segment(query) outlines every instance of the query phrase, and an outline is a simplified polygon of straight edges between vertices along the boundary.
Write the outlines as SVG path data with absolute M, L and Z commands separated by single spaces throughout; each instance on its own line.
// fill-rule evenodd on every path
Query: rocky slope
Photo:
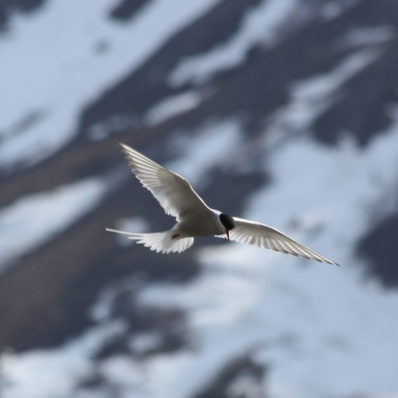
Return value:
M 398 393 L 396 370 L 398 321 L 394 315 L 398 301 L 394 250 L 397 233 L 398 84 L 398 3 L 390 0 L 234 0 L 169 1 L 163 0 L 45 1 L 3 1 L 0 7 L 0 90 L 4 95 L 0 111 L 0 312 L 1 386 L 4 397 L 307 397 L 391 397 Z M 251 217 L 276 226 L 343 265 L 340 269 L 213 239 L 197 240 L 193 249 L 179 255 L 162 256 L 103 232 L 106 225 L 152 231 L 168 228 L 173 221 L 165 216 L 155 200 L 134 180 L 116 144 L 123 141 L 190 179 L 209 204 L 228 213 Z

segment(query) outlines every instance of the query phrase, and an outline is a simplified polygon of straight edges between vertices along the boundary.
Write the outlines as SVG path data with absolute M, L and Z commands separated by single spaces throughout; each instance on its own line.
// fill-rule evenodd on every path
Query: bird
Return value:
M 240 243 L 255 245 L 259 247 L 318 261 L 338 265 L 339 264 L 325 257 L 291 238 L 273 227 L 257 222 L 229 215 L 215 209 L 210 208 L 200 196 L 195 191 L 188 180 L 174 172 L 162 166 L 126 144 L 118 142 L 133 173 L 143 186 L 148 189 L 163 208 L 166 214 L 174 216 L 177 222 L 171 229 L 162 232 L 146 233 L 130 232 L 106 227 L 106 231 L 126 235 L 131 239 L 157 253 L 182 253 L 194 244 L 194 238 L 211 236 L 223 238 Z

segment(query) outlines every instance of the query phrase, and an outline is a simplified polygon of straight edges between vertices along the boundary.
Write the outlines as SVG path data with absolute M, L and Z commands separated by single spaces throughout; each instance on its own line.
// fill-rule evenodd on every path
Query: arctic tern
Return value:
M 215 236 L 246 244 L 252 244 L 260 247 L 319 261 L 339 265 L 333 261 L 317 253 L 272 227 L 256 222 L 228 215 L 207 206 L 201 197 L 194 190 L 188 180 L 162 166 L 125 144 L 119 143 L 133 172 L 144 187 L 148 189 L 158 201 L 168 215 L 175 216 L 177 223 L 171 229 L 163 232 L 149 233 L 135 233 L 106 228 L 107 231 L 127 235 L 128 239 L 132 239 L 156 252 L 168 253 L 175 252 L 181 253 L 193 245 L 195 237 Z

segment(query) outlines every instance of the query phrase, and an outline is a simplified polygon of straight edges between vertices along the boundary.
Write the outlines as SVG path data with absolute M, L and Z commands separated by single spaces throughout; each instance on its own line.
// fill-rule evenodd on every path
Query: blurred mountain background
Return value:
M 255 398 L 390 398 L 398 396 L 398 266 L 395 254 L 398 236 L 398 2 L 394 0 L 68 0 L 1 0 L 0 13 L 0 396 L 7 398 Z M 193 248 L 179 255 L 159 255 L 116 235 L 105 233 L 105 227 L 125 228 L 132 231 L 156 231 L 168 228 L 174 223 L 133 177 L 116 142 L 128 144 L 189 179 L 209 205 L 230 214 L 252 218 L 280 229 L 341 264 L 340 268 L 214 239 L 197 239 Z

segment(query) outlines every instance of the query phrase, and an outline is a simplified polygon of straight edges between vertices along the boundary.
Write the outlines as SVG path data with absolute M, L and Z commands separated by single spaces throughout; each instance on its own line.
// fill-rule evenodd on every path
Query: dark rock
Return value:
M 113 19 L 121 21 L 125 21 L 129 20 L 139 11 L 146 5 L 151 1 L 149 0 L 121 0 L 119 4 L 111 10 L 110 15 Z
M 8 20 L 12 15 L 13 13 L 18 12 L 22 12 L 27 13 L 32 12 L 39 8 L 45 4 L 46 0 L 2 0 L 0 3 L 0 32 L 7 28 L 7 24 Z
M 386 287 L 395 288 L 398 286 L 398 271 L 396 257 L 396 250 L 398 239 L 398 214 L 387 218 L 367 232 L 360 240 L 357 245 L 357 251 L 360 256 L 368 260 L 369 271 L 371 275 L 377 276 Z
M 234 360 L 224 367 L 218 375 L 214 375 L 213 381 L 198 394 L 193 397 L 196 398 L 236 398 L 256 396 L 260 397 L 264 395 L 258 395 L 258 392 L 262 390 L 261 386 L 266 375 L 266 368 L 254 362 L 250 357 L 250 355 L 246 355 Z M 233 388 L 233 383 L 243 376 L 246 378 L 245 383 L 249 384 L 246 388 L 248 387 L 252 390 L 257 392 L 257 394 L 251 393 L 251 396 L 246 390 L 247 395 L 237 387 Z

